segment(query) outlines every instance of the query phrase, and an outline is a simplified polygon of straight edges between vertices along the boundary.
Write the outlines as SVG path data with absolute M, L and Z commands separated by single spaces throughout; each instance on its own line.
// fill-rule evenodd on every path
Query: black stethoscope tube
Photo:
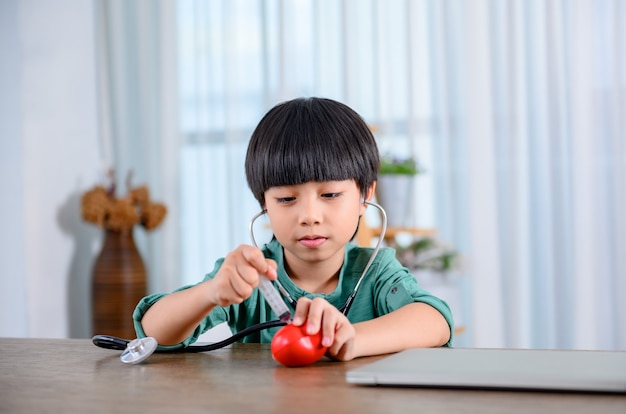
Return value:
M 236 333 L 222 341 L 205 345 L 196 345 L 168 350 L 160 350 L 157 352 L 168 353 L 192 353 L 212 351 L 225 347 L 249 335 L 262 330 L 286 325 L 287 322 L 275 320 L 257 324 L 244 329 Z M 125 350 L 130 341 L 129 340 L 107 335 L 95 335 L 92 339 L 93 344 L 99 347 L 114 350 Z

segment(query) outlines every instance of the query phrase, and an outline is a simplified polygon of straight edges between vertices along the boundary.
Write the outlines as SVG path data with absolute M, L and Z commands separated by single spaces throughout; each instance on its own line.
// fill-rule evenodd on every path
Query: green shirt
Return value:
M 396 258 L 394 249 L 382 247 L 361 283 L 347 316 L 351 323 L 369 320 L 394 311 L 407 304 L 415 302 L 422 302 L 430 305 L 439 311 L 447 321 L 451 332 L 450 340 L 445 346 L 451 346 L 453 327 L 453 317 L 448 305 L 419 286 L 415 277 Z M 296 302 L 301 297 L 322 297 L 337 308 L 341 308 L 354 289 L 373 251 L 373 248 L 363 248 L 350 243 L 346 246 L 344 263 L 340 271 L 337 287 L 331 294 L 313 294 L 303 290 L 294 284 L 285 271 L 283 247 L 275 240 L 262 247 L 265 257 L 275 260 L 278 266 L 278 280 Z M 208 315 L 188 338 L 178 345 L 159 348 L 168 349 L 191 345 L 199 336 L 211 328 L 226 322 L 232 330 L 237 332 L 256 324 L 278 319 L 258 289 L 255 289 L 249 298 L 241 303 L 224 307 L 217 307 Z M 149 307 L 166 294 L 155 294 L 143 298 L 136 307 L 133 316 L 138 337 L 146 337 L 140 321 Z M 255 343 L 269 343 L 275 333 L 280 327 L 263 330 L 246 337 L 241 341 Z M 223 258 L 217 261 L 212 272 L 206 275 L 203 281 L 213 278 L 223 263 Z M 177 290 L 182 290 L 192 287 L 190 284 Z

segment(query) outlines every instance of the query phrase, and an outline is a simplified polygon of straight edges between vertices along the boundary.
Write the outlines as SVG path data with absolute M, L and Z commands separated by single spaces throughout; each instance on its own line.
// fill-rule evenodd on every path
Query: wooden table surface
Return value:
M 426 412 L 447 413 L 536 413 L 541 412 L 590 413 L 626 413 L 626 395 L 572 393 L 368 387 L 349 384 L 345 381 L 346 370 L 374 361 L 379 357 L 363 358 L 345 363 L 324 359 L 311 366 L 300 368 L 286 368 L 273 361 L 268 345 L 239 344 L 217 351 L 195 354 L 155 354 L 143 364 L 127 365 L 119 361 L 120 352 L 98 348 L 87 339 L 22 339 L 0 338 L 0 413 L 74 413 L 125 412 L 145 414 L 187 412 L 218 413 L 296 412 L 301 413 L 400 413 Z

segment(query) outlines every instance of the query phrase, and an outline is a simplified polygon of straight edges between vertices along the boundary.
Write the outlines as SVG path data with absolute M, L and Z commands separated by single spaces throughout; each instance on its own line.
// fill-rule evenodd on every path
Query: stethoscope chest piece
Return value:
M 137 338 L 129 342 L 126 348 L 120 356 L 120 360 L 124 363 L 131 364 L 137 364 L 147 359 L 157 349 L 157 341 L 151 337 L 147 337 L 145 338 Z

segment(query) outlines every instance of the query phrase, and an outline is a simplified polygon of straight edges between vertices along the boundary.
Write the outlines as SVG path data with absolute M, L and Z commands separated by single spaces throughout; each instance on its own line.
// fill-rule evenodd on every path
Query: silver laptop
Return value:
M 612 351 L 585 351 L 563 350 L 450 348 L 419 349 L 415 348 L 391 355 L 364 366 L 350 370 L 346 374 L 347 383 L 370 385 L 503 389 L 579 391 L 626 393 L 626 352 Z

